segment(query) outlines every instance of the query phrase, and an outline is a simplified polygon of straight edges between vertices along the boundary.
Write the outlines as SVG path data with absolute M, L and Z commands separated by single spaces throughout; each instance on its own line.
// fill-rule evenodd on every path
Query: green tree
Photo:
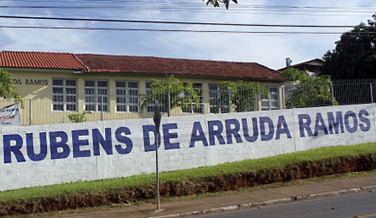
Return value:
M 18 91 L 16 87 L 13 82 L 13 78 L 11 74 L 6 70 L 2 68 L 0 68 L 0 96 L 6 99 L 11 99 L 15 101 L 17 104 L 17 102 L 21 102 L 21 105 L 23 105 L 23 102 L 21 96 Z
M 330 77 L 326 75 L 318 76 L 314 78 L 309 76 L 306 71 L 300 71 L 294 68 L 289 68 L 281 74 L 286 78 L 293 80 L 295 84 L 290 92 L 286 94 L 286 108 L 300 108 L 309 107 L 330 105 L 335 104 L 339 104 L 332 98 L 331 87 L 331 83 Z
M 256 107 L 256 95 L 267 94 L 268 90 L 262 85 L 256 82 L 250 82 L 239 80 L 234 82 L 232 81 L 225 81 L 221 83 L 218 91 L 216 97 L 218 100 L 210 103 L 214 105 L 215 113 L 219 113 L 219 111 L 224 112 L 228 112 L 229 105 L 234 108 L 236 112 L 254 111 Z
M 376 14 L 373 15 L 373 20 L 369 20 L 367 24 L 362 23 L 354 27 L 354 29 L 348 32 L 343 33 L 340 39 L 336 44 L 335 49 L 326 53 L 323 58 L 324 64 L 321 70 L 321 75 L 330 75 L 332 79 L 353 79 L 376 78 Z
M 150 93 L 142 94 L 140 96 L 140 107 L 142 112 L 149 104 L 155 105 L 153 103 L 157 100 L 162 107 L 162 111 L 166 111 L 169 107 L 168 104 L 170 104 L 170 109 L 172 109 L 179 106 L 183 108 L 188 108 L 186 107 L 194 108 L 198 106 L 200 102 L 199 90 L 193 87 L 192 83 L 183 83 L 173 76 L 170 76 L 167 80 L 161 81 L 153 78 L 151 85 L 150 84 L 151 91 Z
M 92 112 L 90 111 L 84 111 L 81 113 L 72 114 L 68 115 L 69 120 L 74 123 L 86 122 L 86 116 L 84 115 L 88 114 L 92 114 Z
M 238 3 L 237 0 L 207 0 L 207 4 L 206 2 L 207 5 L 211 4 L 215 7 L 219 7 L 221 5 L 219 4 L 224 4 L 227 10 L 229 7 L 229 5 L 231 1 L 237 4 Z M 202 0 L 204 1 L 206 0 Z

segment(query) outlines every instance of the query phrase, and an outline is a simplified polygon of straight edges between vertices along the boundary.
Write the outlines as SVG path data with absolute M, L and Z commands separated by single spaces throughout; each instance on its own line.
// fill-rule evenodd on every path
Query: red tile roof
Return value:
M 151 74 L 187 75 L 192 76 L 228 77 L 246 79 L 271 80 L 283 80 L 281 74 L 276 71 L 256 63 L 231 62 L 219 61 L 197 60 L 150 57 L 130 56 L 102 55 L 86 54 L 76 54 L 77 58 L 89 68 L 89 72 L 107 72 L 128 73 Z
M 0 67 L 27 68 L 58 69 L 79 70 L 91 73 L 130 73 L 156 75 L 180 75 L 195 76 L 222 77 L 242 79 L 283 81 L 283 77 L 276 71 L 256 63 L 215 61 L 165 58 L 151 57 L 129 56 L 106 55 L 88 54 L 54 53 L 38 52 L 14 52 L 2 51 L 0 55 Z
M 0 56 L 0 67 L 13 68 L 24 68 L 47 69 L 51 69 L 74 70 L 81 70 L 85 71 L 86 67 L 78 60 L 76 58 L 73 54 L 67 53 L 60 53 L 38 52 L 21 52 L 5 51 L 1 51 Z

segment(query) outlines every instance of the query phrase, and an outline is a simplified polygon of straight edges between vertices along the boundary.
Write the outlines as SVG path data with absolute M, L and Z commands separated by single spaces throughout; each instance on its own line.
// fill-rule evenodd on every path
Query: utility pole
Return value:
M 157 197 L 157 210 L 160 210 L 160 199 L 159 182 L 158 155 L 159 134 L 159 130 L 161 121 L 161 116 L 158 104 L 158 101 L 156 101 L 155 104 L 155 108 L 154 112 L 153 121 L 155 125 L 155 139 L 156 157 L 156 173 L 157 179 L 156 183 Z

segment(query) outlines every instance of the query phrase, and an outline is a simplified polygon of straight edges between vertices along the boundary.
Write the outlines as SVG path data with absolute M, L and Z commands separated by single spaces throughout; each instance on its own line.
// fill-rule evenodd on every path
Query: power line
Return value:
M 321 17 L 348 17 L 354 16 L 354 17 L 358 16 L 353 13 L 330 14 L 318 14 L 310 13 L 312 14 L 306 13 L 290 13 L 286 14 L 285 12 L 259 12 L 255 11 L 255 12 L 248 11 L 248 12 L 243 11 L 239 11 L 237 12 L 225 12 L 227 13 L 236 14 L 257 15 L 273 15 L 294 16 L 300 16 Z M 17 15 L 25 15 L 23 16 L 30 15 L 41 16 L 45 16 L 45 13 L 36 13 L 38 12 L 31 13 L 27 13 L 23 12 L 17 12 Z M 201 12 L 210 13 L 218 13 L 218 11 L 206 10 Z M 111 17 L 116 17 L 123 18 L 127 16 L 119 16 L 119 14 L 112 14 Z M 7 11 L 9 12 L 4 12 L 1 14 L 8 14 L 13 15 L 14 13 Z M 184 10 L 184 12 L 194 12 L 196 11 L 188 10 Z M 77 11 L 75 12 L 79 12 L 80 17 L 82 15 L 81 11 Z M 135 11 L 136 9 L 129 9 L 129 11 Z M 177 10 L 169 10 L 169 12 L 173 12 Z M 69 12 L 69 13 L 70 16 L 75 13 Z M 139 10 L 137 8 L 137 11 L 141 11 Z M 138 15 L 136 14 L 131 14 L 134 15 Z M 367 15 L 369 15 L 368 12 Z
M 351 28 L 355 25 L 298 25 L 284 24 L 280 25 L 276 24 L 259 24 L 225 23 L 203 22 L 197 22 L 175 21 L 168 21 L 146 20 L 135 20 L 113 19 L 105 19 L 85 18 L 81 18 L 47 17 L 21 16 L 13 16 L 1 15 L 0 18 L 9 19 L 21 19 L 44 20 L 48 20 L 69 21 L 92 22 L 103 22 L 126 23 L 132 23 L 151 24 L 155 24 L 178 25 L 198 25 L 221 26 L 226 26 L 249 27 L 269 27 L 300 28 Z
M 122 10 L 125 8 L 121 8 L 112 6 L 104 7 L 106 6 L 0 6 L 0 8 L 4 8 L 9 9 L 9 8 L 14 9 L 75 9 L 79 10 L 86 9 L 115 9 Z
M 159 1 L 152 4 L 148 1 L 109 1 L 111 0 L 103 1 L 42 1 L 33 1 L 29 0 L 25 1 L 21 0 L 15 2 L 40 3 L 38 2 L 60 4 L 58 5 L 15 5 L 4 5 L 0 6 L 0 8 L 21 9 L 88 9 L 121 10 L 128 9 L 129 7 L 136 6 L 140 9 L 146 9 L 171 10 L 168 6 L 181 6 L 179 7 L 174 7 L 172 10 L 183 10 L 185 11 L 193 8 L 202 10 L 206 8 L 203 4 L 199 3 L 185 2 L 180 1 L 178 2 L 161 2 Z M 238 6 L 231 9 L 230 13 L 235 11 L 242 10 L 258 10 L 284 11 L 288 10 L 289 12 L 299 10 L 299 11 L 314 12 L 314 13 L 327 11 L 331 12 L 342 13 L 346 12 L 357 13 L 371 13 L 375 12 L 369 7 L 358 7 L 360 6 L 352 7 L 329 7 L 307 6 L 289 6 L 281 5 L 283 6 L 263 5 L 236 5 Z M 91 6 L 79 6 L 79 4 L 85 4 L 91 4 Z M 97 3 L 103 3 L 107 5 L 105 5 Z M 65 6 L 67 5 L 75 5 L 73 6 Z M 63 3 L 64 5 L 60 5 Z
M 15 29 L 36 29 L 59 30 L 77 30 L 100 31 L 133 31 L 156 32 L 177 32 L 200 33 L 219 33 L 242 34 L 284 34 L 303 35 L 301 34 L 308 35 L 335 35 L 342 34 L 342 32 L 315 32 L 301 31 L 297 32 L 285 31 L 233 31 L 211 30 L 198 30 L 176 29 L 159 29 L 137 28 L 102 28 L 94 27 L 96 28 L 82 27 L 72 27 L 50 26 L 10 26 L 0 25 L 0 28 Z M 349 32 L 349 33 L 344 34 L 349 36 L 352 35 L 359 35 L 376 34 L 376 32 L 359 32 L 353 33 Z
M 231 9 L 230 13 L 239 12 L 245 12 L 247 13 L 264 11 L 279 12 L 295 12 L 316 13 L 314 14 L 321 13 L 374 13 L 374 10 L 370 10 L 338 9 L 334 9 L 318 7 L 300 7 L 278 6 L 272 6 L 268 7 L 248 7 Z M 10 6 L 2 5 L 0 8 L 9 9 L 50 9 L 89 10 L 97 9 L 98 10 L 134 10 L 134 7 L 129 5 L 125 6 L 119 5 L 103 6 L 105 5 L 95 6 L 76 6 L 78 5 L 70 6 L 45 6 L 47 5 L 33 6 L 28 5 L 26 6 Z M 137 10 L 142 11 L 140 10 L 149 11 L 155 10 L 164 11 L 206 11 L 204 12 L 213 11 L 203 7 L 191 7 L 173 8 L 158 6 L 141 6 L 137 5 Z M 252 10 L 250 11 L 244 11 L 246 10 Z
M 22 12 L 17 14 L 24 14 L 23 11 L 29 9 L 50 9 L 60 11 L 59 13 L 64 12 L 72 13 L 73 10 L 80 12 L 84 10 L 96 11 L 107 10 L 136 11 L 140 12 L 144 11 L 151 12 L 159 11 L 175 13 L 176 12 L 182 12 L 187 13 L 191 12 L 200 13 L 217 13 L 219 12 L 229 14 L 252 14 L 294 16 L 356 16 L 356 14 L 370 14 L 375 12 L 376 8 L 361 6 L 345 6 L 335 7 L 313 6 L 263 5 L 249 5 L 243 4 L 233 5 L 232 10 L 224 11 L 219 9 L 215 9 L 211 7 L 207 7 L 199 0 L 197 2 L 181 1 L 165 1 L 161 0 L 150 3 L 150 0 L 83 0 L 69 1 L 35 0 L 3 0 L 0 2 L 10 2 L 18 4 L 16 5 L 6 5 L 0 6 L 8 11 L 12 11 L 12 9 L 21 9 Z M 32 3 L 35 5 L 24 5 L 27 3 Z
M 139 5 L 147 4 L 147 5 L 152 7 L 156 5 L 189 5 L 196 6 L 199 8 L 204 8 L 202 3 L 196 3 L 184 1 L 172 2 L 168 2 L 158 1 L 151 4 L 149 0 L 133 0 L 135 1 L 129 0 L 85 0 L 67 1 L 37 0 L 2 0 L 2 2 L 18 2 L 37 3 L 41 3 L 66 4 L 71 4 L 75 5 L 80 4 L 88 4 L 88 3 L 92 4 L 105 3 L 111 5 L 115 5 L 112 7 L 118 7 L 114 4 L 124 4 L 128 5 L 132 4 Z M 245 8 L 250 9 L 250 8 L 257 9 L 276 9 L 280 10 L 291 9 L 297 9 L 302 10 L 300 9 L 317 10 L 339 10 L 343 13 L 343 10 L 352 10 L 350 11 L 360 10 L 365 11 L 366 8 L 368 12 L 369 11 L 374 12 L 369 6 L 341 6 L 337 7 L 319 6 L 301 6 L 279 5 L 251 5 L 239 4 L 237 5 L 233 5 L 237 7 L 234 9 L 241 9 Z M 10 8 L 15 7 L 13 8 L 24 7 L 40 7 L 38 6 L 34 6 L 30 5 L 26 6 L 16 6 L 13 5 L 9 6 L 4 6 Z M 64 8 L 65 6 L 44 6 L 47 7 L 60 7 Z

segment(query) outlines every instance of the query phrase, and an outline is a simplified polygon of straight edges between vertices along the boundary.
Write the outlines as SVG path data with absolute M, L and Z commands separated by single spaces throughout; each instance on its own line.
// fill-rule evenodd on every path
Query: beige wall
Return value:
M 7 69 L 13 75 L 14 81 L 20 93 L 24 100 L 24 107 L 21 112 L 22 125 L 35 125 L 55 123 L 65 123 L 69 122 L 68 115 L 74 113 L 81 113 L 84 109 L 84 83 L 85 79 L 98 80 L 104 80 L 108 81 L 109 107 L 109 112 L 93 112 L 86 116 L 88 121 L 102 120 L 102 115 L 104 120 L 121 119 L 131 119 L 152 117 L 152 113 L 143 112 L 137 113 L 116 112 L 116 88 L 115 81 L 119 80 L 130 81 L 137 81 L 139 85 L 139 94 L 145 93 L 145 83 L 152 80 L 150 76 L 144 76 L 122 75 L 116 74 L 74 73 L 74 71 L 60 70 L 48 70 L 16 69 Z M 69 112 L 53 111 L 51 98 L 52 94 L 52 78 L 71 79 L 77 80 L 78 104 L 78 112 Z M 210 113 L 209 100 L 209 84 L 218 84 L 224 81 L 219 79 L 176 77 L 182 82 L 189 82 L 202 84 L 203 91 L 204 113 Z M 171 112 L 171 116 L 190 115 L 182 113 L 180 108 L 174 108 Z M 166 76 L 158 76 L 153 78 L 161 80 L 166 79 Z M 0 101 L 1 107 L 11 102 L 5 101 Z M 260 101 L 260 95 L 256 99 Z M 262 108 L 259 103 L 258 109 Z M 279 95 L 282 96 L 281 90 Z M 167 114 L 162 115 L 167 117 Z

